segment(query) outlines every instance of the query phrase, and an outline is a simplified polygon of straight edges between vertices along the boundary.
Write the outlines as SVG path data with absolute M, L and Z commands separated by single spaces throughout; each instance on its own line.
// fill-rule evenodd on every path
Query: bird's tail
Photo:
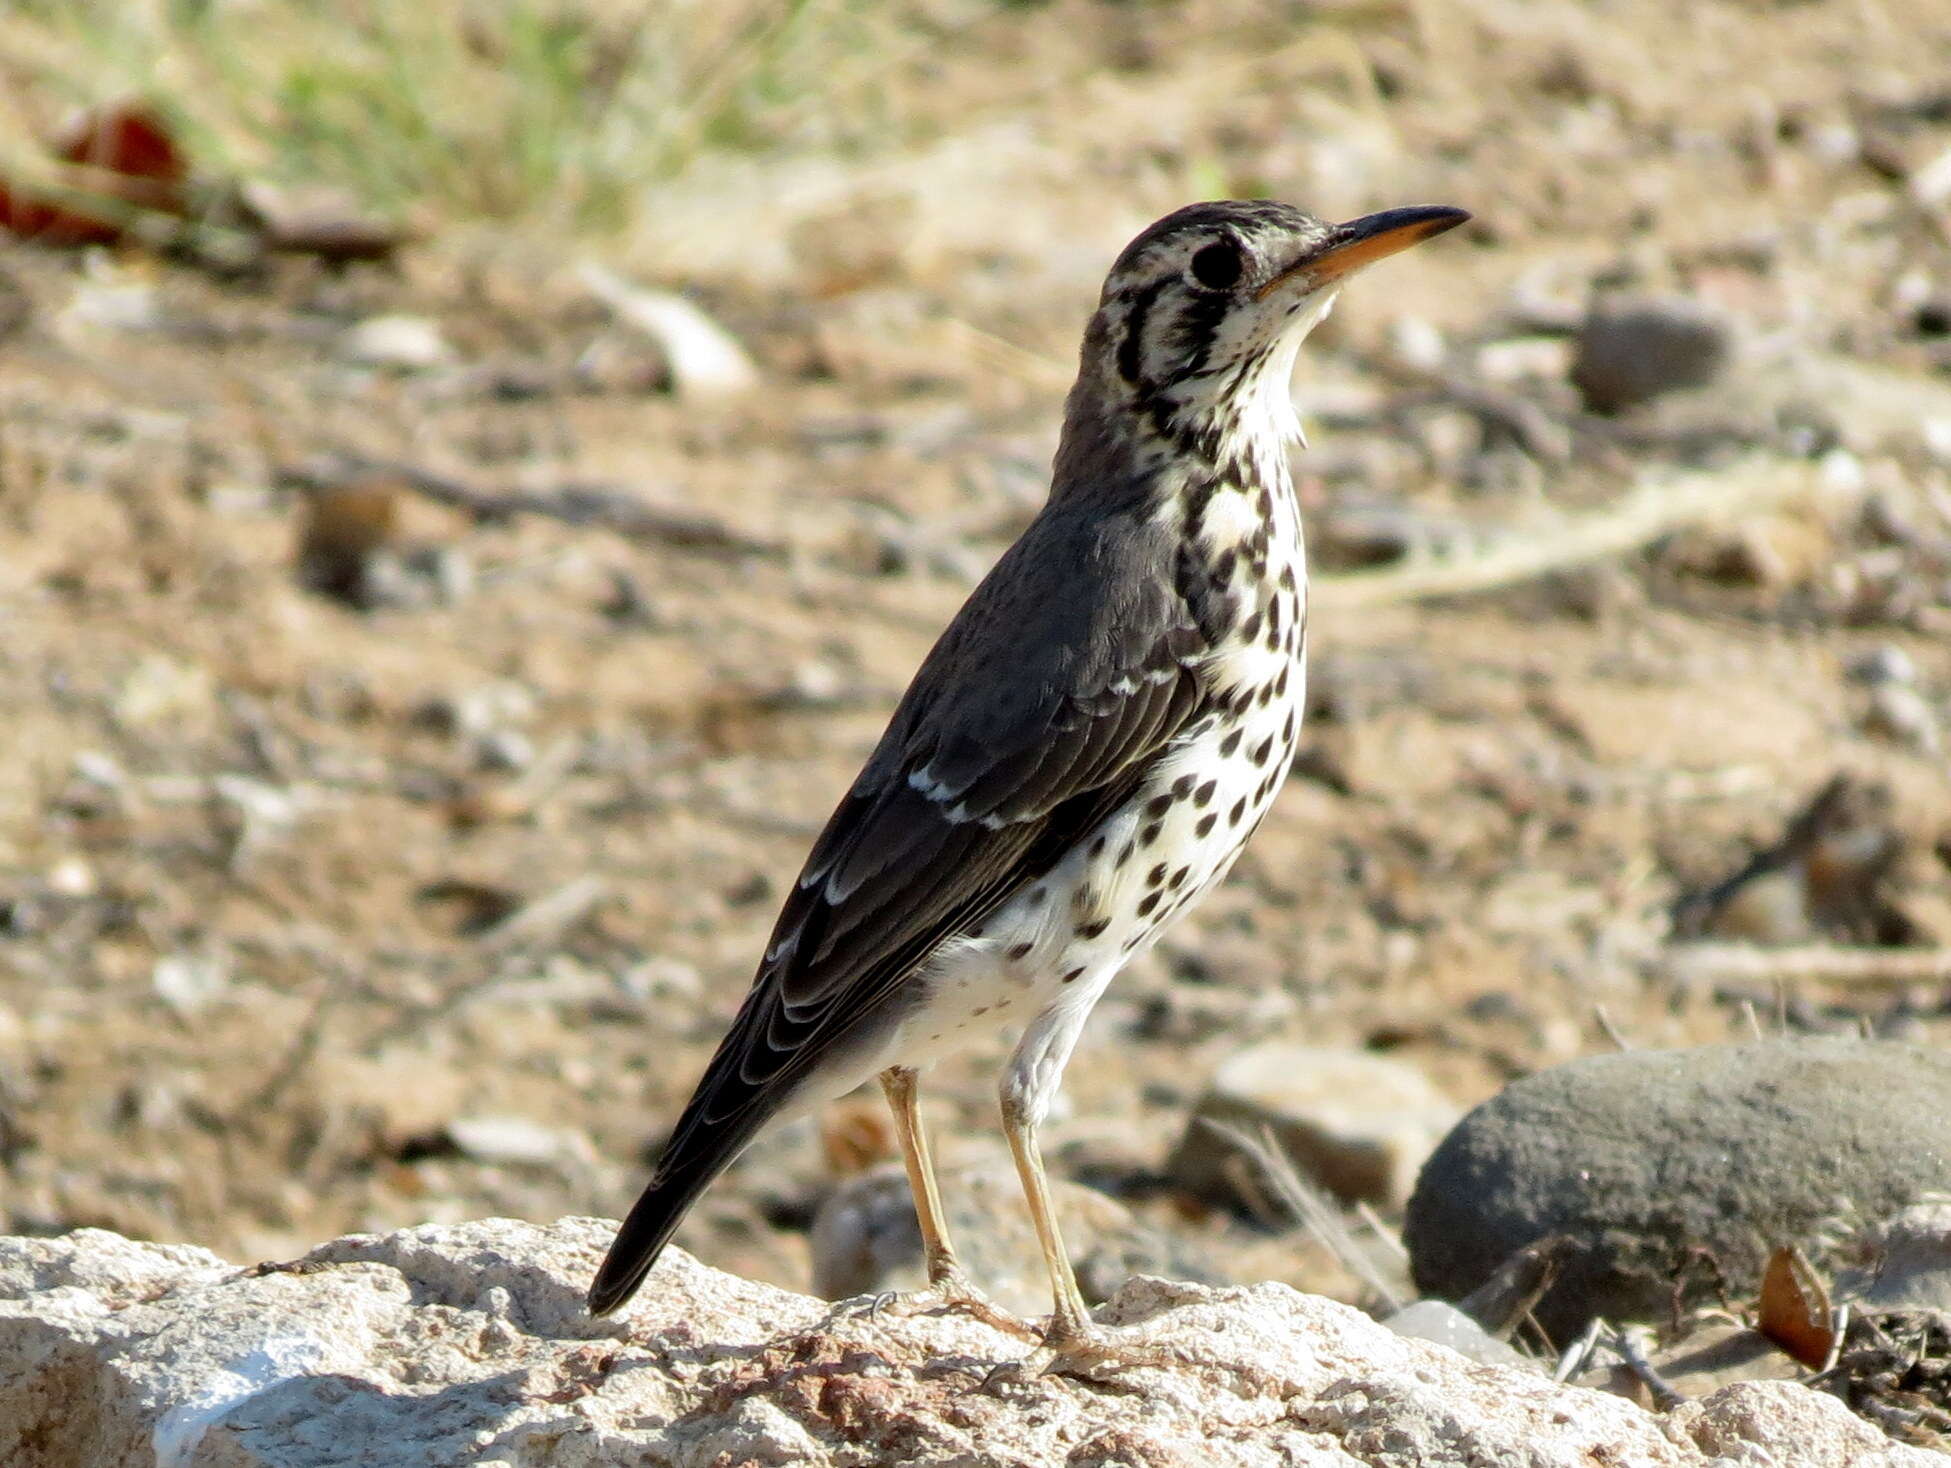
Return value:
M 758 1107 L 699 1138 L 699 1129 L 684 1125 L 691 1117 L 682 1118 L 650 1183 L 626 1216 L 587 1293 L 587 1306 L 593 1316 L 607 1316 L 634 1296 L 686 1214 L 712 1181 L 739 1156 L 774 1110 Z

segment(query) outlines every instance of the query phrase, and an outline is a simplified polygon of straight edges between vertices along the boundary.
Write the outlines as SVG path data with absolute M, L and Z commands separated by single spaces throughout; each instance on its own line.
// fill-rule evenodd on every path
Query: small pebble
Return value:
M 1882 644 L 1855 657 L 1847 664 L 1846 675 L 1850 681 L 1871 686 L 1886 684 L 1910 685 L 1916 683 L 1917 671 L 1914 661 L 1903 649 L 1890 644 Z
M 408 372 L 425 370 L 444 365 L 452 359 L 453 351 L 443 337 L 437 324 L 427 318 L 404 315 L 381 315 L 361 321 L 347 331 L 340 344 L 341 354 L 356 364 Z
M 1903 683 L 1881 683 L 1872 688 L 1869 706 L 1864 719 L 1865 729 L 1926 753 L 1935 753 L 1941 746 L 1941 736 L 1936 717 L 1929 704 L 1915 688 Z

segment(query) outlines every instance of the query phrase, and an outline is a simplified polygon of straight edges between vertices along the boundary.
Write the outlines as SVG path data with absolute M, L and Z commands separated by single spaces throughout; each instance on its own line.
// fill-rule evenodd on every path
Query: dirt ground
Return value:
M 891 105 L 925 113 L 933 140 L 882 155 L 705 161 L 655 201 L 625 248 L 454 226 L 375 266 L 284 260 L 234 275 L 145 255 L 0 248 L 0 1231 L 99 1226 L 266 1259 L 344 1232 L 440 1219 L 620 1212 L 748 980 L 783 890 L 932 637 L 1041 498 L 1074 343 L 1110 257 L 1147 220 L 1195 196 L 1269 193 L 1338 218 L 1397 203 L 1460 203 L 1478 222 L 1353 284 L 1296 380 L 1315 446 L 1297 459 L 1325 585 L 1313 619 L 1313 712 L 1301 764 L 1233 878 L 1111 989 L 1077 1055 L 1048 1145 L 1058 1171 L 1117 1183 L 1232 1272 L 1349 1291 L 1316 1249 L 1149 1185 L 1216 1061 L 1266 1037 L 1391 1052 L 1469 1105 L 1514 1076 L 1614 1044 L 1688 1044 L 1776 1026 L 1951 1038 L 1942 984 L 1677 980 L 1665 957 L 1674 902 L 1734 871 L 1842 771 L 1901 845 L 1875 896 L 1911 947 L 1951 943 L 1951 161 L 1951 6 L 1855 4 L 1112 5 L 1003 7 L 907 71 Z M 1596 288 L 1686 293 L 1732 322 L 1733 358 L 1712 386 L 1608 417 L 1584 411 L 1568 379 L 1572 331 Z M 804 1288 L 807 1218 L 842 1153 L 802 1126 L 756 1147 L 678 1235 L 709 1262 Z M 733 399 L 682 401 L 664 388 L 658 353 L 593 297 L 576 266 L 595 256 L 635 281 L 685 289 L 750 348 L 763 385 Z M 592 485 L 687 521 L 633 535 L 536 512 L 477 517 L 318 458 L 336 452 L 545 500 Z M 991 1156 L 997 1042 L 936 1076 L 927 1095 L 950 1156 Z M 1504 555 L 1567 564 L 1466 595 L 1420 596 L 1410 579 Z M 1651 493 L 1654 529 L 1596 560 L 1574 555 L 1580 526 Z M 389 357 L 360 326 L 390 316 L 433 325 L 439 350 Z M 1797 942 L 1858 936 L 1816 916 L 1763 934 Z

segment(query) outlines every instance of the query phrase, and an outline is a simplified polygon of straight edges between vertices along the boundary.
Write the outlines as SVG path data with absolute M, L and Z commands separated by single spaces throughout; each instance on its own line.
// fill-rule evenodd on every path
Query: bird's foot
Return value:
M 1025 1361 L 1002 1363 L 985 1378 L 984 1387 L 996 1388 L 1046 1374 L 1102 1384 L 1119 1372 L 1139 1367 L 1182 1372 L 1189 1370 L 1219 1371 L 1259 1394 L 1288 1395 L 1292 1385 L 1256 1366 L 1208 1358 L 1176 1347 L 1120 1338 L 1122 1334 L 1086 1318 L 1070 1321 L 1054 1318 L 1037 1348 Z
M 1078 1322 L 1054 1318 L 1036 1351 L 1022 1364 L 1026 1375 L 1051 1374 L 1094 1381 L 1116 1371 L 1147 1367 L 1163 1369 L 1181 1368 L 1190 1363 L 1185 1355 L 1161 1346 L 1120 1338 L 1116 1333 L 1086 1318 Z
M 1036 1327 L 991 1302 L 968 1277 L 958 1270 L 941 1275 L 926 1287 L 910 1291 L 887 1292 L 873 1297 L 864 1308 L 869 1317 L 886 1315 L 899 1318 L 923 1314 L 960 1314 L 984 1323 L 1001 1332 L 1030 1339 L 1041 1338 Z

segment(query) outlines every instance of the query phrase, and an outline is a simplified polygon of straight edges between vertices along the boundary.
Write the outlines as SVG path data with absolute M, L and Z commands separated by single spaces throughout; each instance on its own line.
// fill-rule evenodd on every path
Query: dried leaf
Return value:
M 1833 1318 L 1827 1288 L 1797 1248 L 1788 1244 L 1776 1249 L 1767 1263 L 1761 1282 L 1758 1329 L 1795 1360 L 1812 1369 L 1820 1369 L 1827 1361 L 1834 1344 Z
M 167 126 L 145 105 L 124 101 L 88 110 L 71 118 L 53 141 L 53 152 L 64 162 L 105 170 L 132 180 L 146 180 L 155 186 L 151 195 L 159 201 L 152 207 L 177 207 L 180 186 L 188 175 L 187 162 Z
M 188 174 L 187 161 L 168 128 L 155 113 L 142 104 L 124 101 L 82 111 L 69 120 L 50 142 L 55 198 L 15 180 L 0 180 L 0 228 L 43 243 L 71 246 L 114 243 L 124 236 L 126 225 L 109 209 L 91 210 L 85 200 L 92 197 L 114 204 L 175 214 L 184 212 L 183 186 Z

